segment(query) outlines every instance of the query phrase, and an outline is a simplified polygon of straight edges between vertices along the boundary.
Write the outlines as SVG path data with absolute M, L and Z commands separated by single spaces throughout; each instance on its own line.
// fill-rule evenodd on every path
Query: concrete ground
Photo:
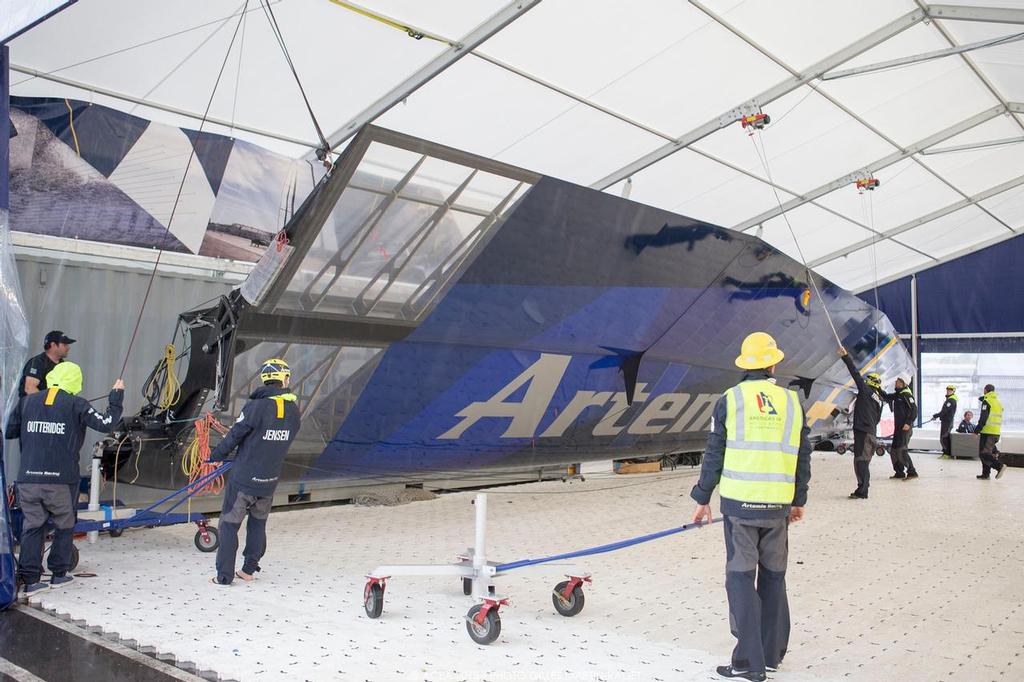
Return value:
M 250 680 L 711 680 L 731 650 L 723 584 L 724 550 L 720 524 L 580 561 L 595 576 L 582 614 L 566 619 L 553 612 L 549 590 L 561 576 L 509 575 L 498 586 L 514 603 L 501 609 L 502 637 L 490 646 L 475 645 L 466 634 L 463 616 L 474 603 L 452 578 L 393 578 L 388 586 L 383 617 L 368 619 L 361 608 L 364 576 L 380 563 L 444 563 L 473 543 L 473 492 L 390 508 L 344 506 L 274 513 L 269 524 L 269 550 L 256 583 L 212 586 L 213 556 L 195 551 L 189 526 L 141 530 L 81 547 L 81 570 L 98 574 L 37 598 L 37 605 L 124 640 L 212 678 Z M 888 458 L 875 458 L 870 500 L 847 500 L 854 487 L 851 457 L 816 452 L 806 520 L 792 527 L 788 578 L 793 624 L 790 652 L 775 680 L 1024 680 L 1024 533 L 1024 470 L 1013 469 L 1001 480 L 977 481 L 978 462 L 938 460 L 935 455 L 915 454 L 921 479 L 892 482 Z M 683 470 L 655 475 L 589 475 L 585 483 L 541 483 L 491 490 L 489 498 L 489 557 L 502 560 L 541 556 L 601 544 L 688 523 L 695 507 L 688 495 L 695 473 Z

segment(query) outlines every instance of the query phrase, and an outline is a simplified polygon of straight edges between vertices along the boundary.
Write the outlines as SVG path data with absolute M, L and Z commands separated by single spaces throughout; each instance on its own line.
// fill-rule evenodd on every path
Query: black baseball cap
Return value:
M 51 343 L 56 344 L 62 343 L 65 344 L 73 344 L 76 340 L 67 336 L 63 331 L 55 330 L 47 333 L 44 339 L 44 349 L 48 347 Z

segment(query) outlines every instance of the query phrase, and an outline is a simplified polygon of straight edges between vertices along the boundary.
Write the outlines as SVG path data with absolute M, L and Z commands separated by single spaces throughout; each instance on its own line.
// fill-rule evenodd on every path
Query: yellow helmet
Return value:
M 748 335 L 743 341 L 740 356 L 736 358 L 735 364 L 742 369 L 764 369 L 775 365 L 782 361 L 785 356 L 783 352 L 778 349 L 775 339 L 770 335 L 764 332 L 755 332 Z
M 274 358 L 265 360 L 260 371 L 260 377 L 263 382 L 277 381 L 284 382 L 286 378 L 290 377 L 291 371 L 287 362 L 282 359 Z
M 48 387 L 58 387 L 72 395 L 76 395 L 82 390 L 83 382 L 83 375 L 80 366 L 70 361 L 65 360 L 59 363 L 46 375 L 45 380 Z
M 874 372 L 870 372 L 865 375 L 865 382 L 870 386 L 877 388 L 881 388 L 881 378 L 879 374 Z

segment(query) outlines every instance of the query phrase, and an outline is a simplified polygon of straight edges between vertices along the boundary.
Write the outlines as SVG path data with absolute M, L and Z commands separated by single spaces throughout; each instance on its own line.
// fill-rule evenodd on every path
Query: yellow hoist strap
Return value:
M 58 392 L 60 390 L 59 387 L 49 387 L 44 403 L 47 406 L 51 406 L 53 405 Z
M 389 18 L 383 15 L 379 14 L 355 4 L 341 0 L 328 0 L 332 3 L 368 18 L 388 26 L 402 31 L 417 40 L 425 38 L 450 45 L 454 45 L 454 42 L 443 37 Z

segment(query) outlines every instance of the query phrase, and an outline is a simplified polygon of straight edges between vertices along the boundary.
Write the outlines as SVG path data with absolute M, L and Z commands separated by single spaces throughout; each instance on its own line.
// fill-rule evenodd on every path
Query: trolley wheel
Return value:
M 581 585 L 576 585 L 568 599 L 563 598 L 562 594 L 570 581 L 562 581 L 555 586 L 552 595 L 552 600 L 555 610 L 561 615 L 565 617 L 571 617 L 577 615 L 583 609 L 585 602 L 584 594 Z
M 110 528 L 108 531 L 109 536 L 113 538 L 117 538 L 122 536 L 124 531 L 122 528 Z
M 880 445 L 876 447 L 876 455 L 879 456 L 883 456 L 887 453 L 886 448 L 884 445 Z
M 68 570 L 69 573 L 74 571 L 78 567 L 80 559 L 80 554 L 77 546 L 73 545 L 72 546 L 70 564 Z
M 463 578 L 462 583 L 463 591 L 464 595 L 468 596 L 472 594 L 472 578 Z
M 384 596 L 383 589 L 379 583 L 368 583 L 364 590 L 364 608 L 367 616 L 372 619 L 379 618 L 382 613 L 384 602 Z
M 845 443 L 841 443 L 835 448 L 835 452 L 840 455 L 846 454 L 848 448 Z
M 219 546 L 219 532 L 214 526 L 206 526 L 206 538 L 201 530 L 197 530 L 194 539 L 195 546 L 201 552 L 207 553 L 216 551 Z
M 474 642 L 485 645 L 491 643 L 497 639 L 500 634 L 501 628 L 501 621 L 496 608 L 493 608 L 488 611 L 482 625 L 477 623 L 475 618 L 484 605 L 476 605 L 469 610 L 466 623 L 467 631 Z

